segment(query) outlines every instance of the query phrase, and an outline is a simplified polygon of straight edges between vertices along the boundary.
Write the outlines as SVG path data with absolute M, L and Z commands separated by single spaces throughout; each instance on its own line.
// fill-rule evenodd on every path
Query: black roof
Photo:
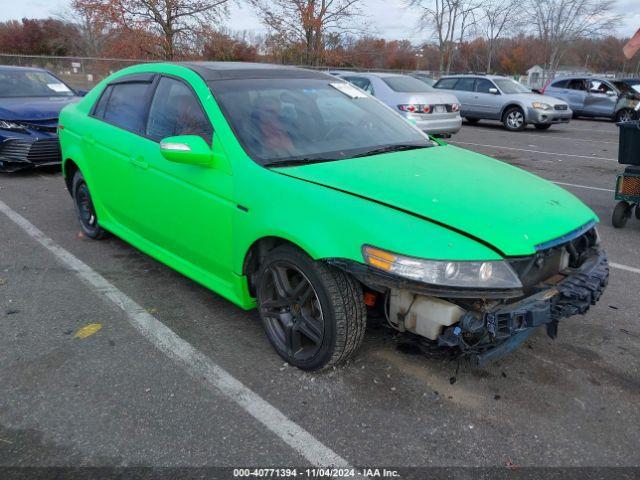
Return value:
M 294 67 L 288 66 L 261 63 L 239 62 L 185 62 L 180 64 L 191 69 L 197 73 L 206 81 L 228 80 L 251 79 L 273 79 L 277 78 L 298 79 L 326 79 L 332 77 L 322 72 Z

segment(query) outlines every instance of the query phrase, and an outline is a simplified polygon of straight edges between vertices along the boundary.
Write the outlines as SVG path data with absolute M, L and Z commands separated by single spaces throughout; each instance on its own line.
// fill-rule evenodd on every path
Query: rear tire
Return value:
M 301 369 L 313 371 L 342 363 L 355 352 L 362 342 L 366 326 L 366 312 L 361 284 L 346 273 L 323 262 L 315 261 L 301 251 L 290 245 L 283 245 L 269 252 L 259 270 L 257 285 L 257 302 L 264 329 L 270 342 L 280 356 L 289 363 Z
M 506 110 L 503 116 L 503 124 L 506 129 L 510 131 L 522 131 L 526 126 L 525 118 L 523 110 L 519 107 L 511 107 Z
M 612 225 L 616 228 L 623 228 L 626 224 L 631 215 L 632 211 L 632 206 L 624 201 L 620 201 L 615 207 L 613 212 L 612 219 Z
M 535 128 L 539 130 L 548 130 L 551 126 L 551 124 L 534 124 Z
M 87 184 L 80 170 L 76 171 L 72 180 L 72 192 L 76 213 L 82 230 L 85 235 L 90 238 L 96 240 L 102 239 L 106 236 L 107 232 L 100 227 L 91 196 Z

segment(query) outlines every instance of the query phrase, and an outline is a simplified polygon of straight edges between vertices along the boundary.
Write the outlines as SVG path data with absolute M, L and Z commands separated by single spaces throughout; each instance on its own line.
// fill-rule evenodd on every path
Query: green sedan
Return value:
M 463 354 L 480 365 L 517 347 L 539 326 L 555 338 L 559 319 L 584 312 L 600 297 L 608 278 L 608 265 L 596 231 L 597 216 L 573 195 L 553 184 L 507 164 L 429 138 L 386 106 L 344 81 L 319 72 L 281 66 L 233 63 L 141 64 L 110 75 L 80 101 L 62 110 L 59 131 L 63 155 L 64 177 L 85 235 L 96 240 L 110 232 L 246 310 L 257 307 L 269 341 L 286 361 L 302 369 L 315 370 L 345 361 L 362 343 L 368 316 L 384 319 L 389 326 L 428 346 Z

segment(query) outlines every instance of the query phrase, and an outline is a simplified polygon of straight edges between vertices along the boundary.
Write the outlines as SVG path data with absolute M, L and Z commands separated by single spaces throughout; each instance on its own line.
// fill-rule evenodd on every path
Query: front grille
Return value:
M 0 158 L 10 161 L 38 164 L 57 163 L 61 162 L 61 152 L 59 142 L 57 138 L 47 138 L 33 141 L 18 139 L 9 139 L 0 145 Z
M 592 248 L 597 244 L 597 236 L 595 228 L 591 228 L 586 232 L 574 238 L 567 236 L 559 237 L 563 241 L 558 245 L 547 247 L 530 256 L 511 260 L 510 263 L 520 279 L 526 292 L 543 282 L 550 280 L 567 267 L 576 268 L 580 267 Z
M 561 111 L 565 111 L 568 109 L 568 105 L 564 104 L 558 104 L 554 106 L 554 109 L 557 110 Z

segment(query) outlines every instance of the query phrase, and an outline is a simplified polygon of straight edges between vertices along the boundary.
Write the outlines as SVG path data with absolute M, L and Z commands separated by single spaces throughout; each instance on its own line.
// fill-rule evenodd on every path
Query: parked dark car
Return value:
M 0 66 L 0 172 L 11 172 L 27 168 L 61 164 L 60 148 L 57 133 L 59 111 L 68 104 L 78 100 L 79 94 L 50 72 L 44 69 L 6 66 Z

